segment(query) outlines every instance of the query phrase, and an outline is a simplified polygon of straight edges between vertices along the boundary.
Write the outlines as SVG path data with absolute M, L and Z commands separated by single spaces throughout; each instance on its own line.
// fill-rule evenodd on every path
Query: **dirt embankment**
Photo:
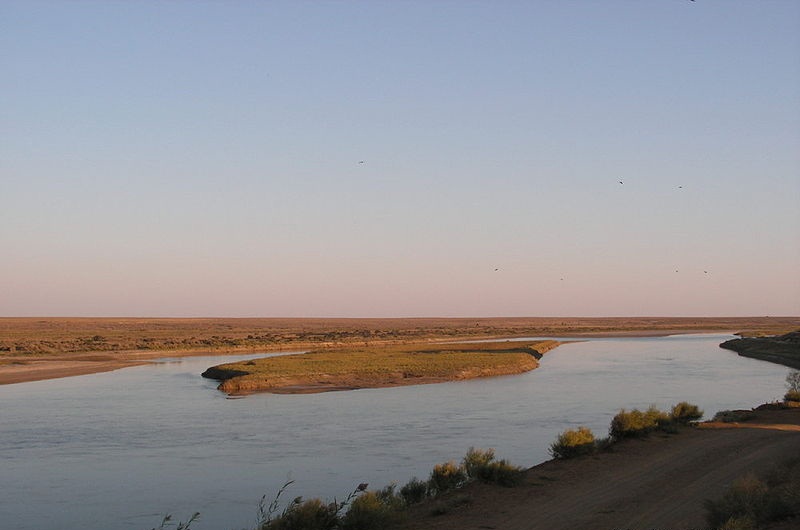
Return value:
M 742 356 L 754 358 L 787 366 L 800 370 L 800 331 L 795 331 L 783 335 L 734 339 L 721 343 L 720 347 L 734 351 Z
M 674 435 L 652 434 L 648 438 L 627 440 L 616 444 L 610 452 L 563 461 L 559 460 L 548 461 L 526 471 L 523 485 L 513 488 L 503 488 L 495 485 L 471 484 L 432 504 L 422 505 L 412 511 L 410 520 L 402 528 L 406 530 L 614 530 L 680 530 L 708 528 L 705 518 L 704 499 L 718 499 L 733 481 L 749 473 L 766 474 L 775 466 L 797 456 L 800 449 L 800 409 L 756 411 L 752 419 L 733 428 L 688 428 Z

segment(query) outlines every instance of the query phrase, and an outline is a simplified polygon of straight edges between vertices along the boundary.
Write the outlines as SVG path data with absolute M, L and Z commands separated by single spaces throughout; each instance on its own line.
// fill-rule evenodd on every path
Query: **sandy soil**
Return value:
M 154 359 L 169 357 L 176 357 L 206 355 L 219 355 L 219 352 L 163 351 L 150 351 L 146 352 L 117 352 L 97 354 L 65 354 L 41 356 L 8 356 L 0 359 L 0 385 L 28 382 L 105 372 L 149 363 Z
M 405 529 L 469 530 L 474 529 L 532 530 L 536 529 L 603 530 L 682 530 L 707 528 L 703 500 L 719 498 L 732 481 L 751 472 L 758 474 L 765 473 L 781 462 L 798 455 L 800 448 L 800 409 L 771 411 L 758 411 L 752 421 L 725 428 L 687 429 L 675 435 L 654 435 L 642 440 L 629 440 L 616 445 L 612 452 L 565 461 L 549 461 L 528 470 L 523 486 L 509 488 L 474 483 L 438 502 L 453 505 L 445 515 L 431 515 L 432 506 L 423 506 L 415 511 Z

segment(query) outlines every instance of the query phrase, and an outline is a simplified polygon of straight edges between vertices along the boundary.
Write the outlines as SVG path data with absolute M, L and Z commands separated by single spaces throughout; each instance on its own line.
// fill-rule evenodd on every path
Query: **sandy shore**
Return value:
M 47 355 L 48 356 L 8 356 L 0 359 L 0 385 L 28 382 L 106 372 L 150 363 L 155 359 L 170 357 L 175 357 L 224 355 L 224 352 L 175 351 L 148 351 L 144 352 L 125 352 Z M 233 355 L 247 353 L 238 351 L 229 353 Z
M 797 457 L 800 446 L 800 409 L 757 411 L 751 421 L 734 425 L 708 425 L 701 429 L 688 428 L 675 435 L 653 434 L 646 438 L 626 440 L 615 445 L 611 452 L 564 461 L 552 460 L 526 470 L 523 486 L 511 488 L 474 483 L 437 502 L 439 506 L 454 506 L 443 515 L 433 515 L 431 505 L 421 506 L 413 511 L 407 524 L 402 527 L 407 530 L 468 530 L 491 529 L 513 530 L 560 529 L 581 530 L 616 529 L 639 530 L 679 530 L 708 528 L 705 518 L 704 499 L 719 499 L 731 482 L 750 473 L 762 475 L 788 459 Z M 789 521 L 789 525 L 775 528 L 797 528 L 796 521 Z

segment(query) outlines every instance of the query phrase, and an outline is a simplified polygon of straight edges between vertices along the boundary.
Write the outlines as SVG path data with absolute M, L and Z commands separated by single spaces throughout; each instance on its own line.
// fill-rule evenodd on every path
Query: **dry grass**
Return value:
M 280 349 L 288 346 L 301 348 L 358 343 L 417 341 L 438 338 L 488 338 L 522 336 L 581 335 L 626 333 L 642 334 L 711 331 L 747 331 L 751 334 L 777 334 L 800 328 L 800 317 L 720 318 L 521 318 L 414 318 L 392 319 L 295 319 L 291 318 L 241 319 L 53 318 L 0 318 L 0 355 L 47 355 L 78 352 L 151 351 L 259 351 Z

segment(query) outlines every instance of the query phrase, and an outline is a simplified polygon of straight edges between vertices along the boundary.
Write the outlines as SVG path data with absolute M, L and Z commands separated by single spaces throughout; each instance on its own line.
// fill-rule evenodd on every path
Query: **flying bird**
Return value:
M 620 179 L 619 184 L 621 184 L 622 186 L 623 182 L 622 179 L 621 181 Z
M 365 162 L 364 160 L 360 160 L 359 162 L 358 160 L 358 164 L 364 164 Z

